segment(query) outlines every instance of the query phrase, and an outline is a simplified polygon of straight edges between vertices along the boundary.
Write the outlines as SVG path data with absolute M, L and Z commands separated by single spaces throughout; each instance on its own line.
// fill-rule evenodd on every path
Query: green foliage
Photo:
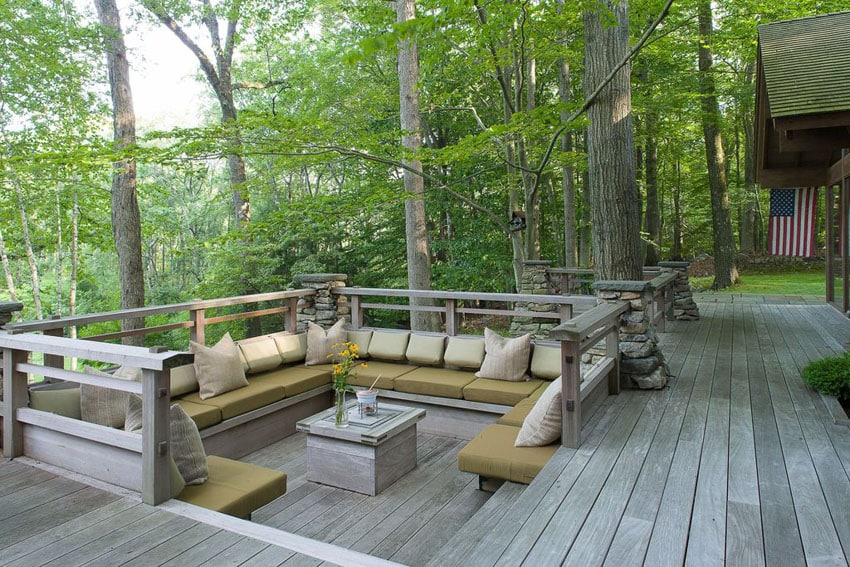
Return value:
M 803 369 L 802 376 L 805 383 L 823 394 L 846 399 L 850 398 L 850 352 L 846 352 L 841 355 L 833 356 L 811 362 Z

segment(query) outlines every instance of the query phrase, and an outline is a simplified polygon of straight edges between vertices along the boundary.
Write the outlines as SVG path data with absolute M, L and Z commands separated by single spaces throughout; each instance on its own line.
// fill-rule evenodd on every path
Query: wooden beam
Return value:
M 845 127 L 838 128 L 828 128 L 809 130 L 788 130 L 779 132 L 779 152 L 813 152 L 824 151 L 829 152 L 850 147 L 850 135 Z
M 827 186 L 827 167 L 819 167 L 808 166 L 795 168 L 794 167 L 776 168 L 756 168 L 756 179 L 763 187 L 770 188 L 790 188 L 811 186 L 818 187 Z
M 779 131 L 788 130 L 800 130 L 835 127 L 845 127 L 850 126 L 850 111 L 843 111 L 841 112 L 833 112 L 773 118 L 774 127 Z
M 831 166 L 828 169 L 826 186 L 831 186 L 839 184 L 846 178 L 850 176 L 850 152 L 848 154 Z

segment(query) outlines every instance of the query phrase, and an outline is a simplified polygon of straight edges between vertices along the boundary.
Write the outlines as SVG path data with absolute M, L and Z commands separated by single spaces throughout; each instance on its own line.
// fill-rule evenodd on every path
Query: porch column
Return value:
M 350 312 L 346 298 L 340 295 L 332 293 L 333 288 L 344 287 L 347 278 L 347 274 L 339 274 L 323 273 L 321 274 L 301 274 L 296 276 L 296 281 L 300 287 L 316 290 L 315 296 L 300 298 L 298 302 L 297 313 L 299 332 L 305 329 L 308 320 L 326 329 L 332 326 L 341 317 L 349 318 Z
M 599 303 L 627 301 L 631 308 L 620 316 L 619 342 L 621 386 L 627 388 L 650 389 L 662 389 L 667 385 L 668 375 L 666 362 L 663 354 L 658 345 L 657 333 L 651 317 L 651 306 L 653 291 L 649 282 L 641 281 L 598 281 L 593 284 Z
M 674 315 L 676 320 L 698 320 L 700 316 L 698 307 L 694 300 L 688 276 L 688 269 L 691 262 L 683 261 L 664 261 L 657 263 L 660 267 L 674 270 L 678 274 L 674 284 Z

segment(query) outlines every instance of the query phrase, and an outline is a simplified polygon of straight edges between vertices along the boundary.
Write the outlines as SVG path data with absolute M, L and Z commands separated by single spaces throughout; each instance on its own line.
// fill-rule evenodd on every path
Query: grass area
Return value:
M 760 294 L 801 295 L 825 296 L 825 276 L 823 272 L 817 271 L 808 271 L 804 272 L 766 273 L 746 273 L 741 275 L 741 283 L 728 289 L 723 290 L 719 292 Z M 707 290 L 711 288 L 713 277 L 702 277 L 700 278 L 691 278 L 691 282 L 698 290 Z

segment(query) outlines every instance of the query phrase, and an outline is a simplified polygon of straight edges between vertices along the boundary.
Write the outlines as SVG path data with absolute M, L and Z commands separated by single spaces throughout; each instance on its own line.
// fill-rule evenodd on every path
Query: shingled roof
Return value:
M 759 42 L 755 123 L 756 131 L 756 180 L 766 187 L 822 186 L 835 184 L 850 173 L 850 158 L 842 160 L 841 150 L 850 148 L 850 11 L 765 24 L 759 27 Z
M 761 59 L 767 89 L 770 114 L 773 118 L 808 114 L 850 110 L 850 11 L 778 22 L 759 26 L 759 39 Z

